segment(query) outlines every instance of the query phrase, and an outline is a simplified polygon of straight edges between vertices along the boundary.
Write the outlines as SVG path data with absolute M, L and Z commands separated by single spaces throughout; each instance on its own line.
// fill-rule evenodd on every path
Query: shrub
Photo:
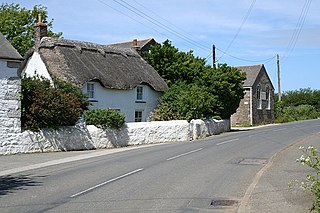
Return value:
M 283 123 L 284 122 L 288 122 L 301 120 L 314 119 L 318 118 L 320 115 L 320 114 L 314 106 L 308 105 L 300 105 L 296 107 L 294 106 L 284 107 L 280 105 L 282 104 L 277 104 L 276 109 L 276 116 L 277 122 Z
M 57 80 L 53 81 L 58 85 L 53 86 L 50 80 L 37 76 L 34 77 L 26 77 L 22 79 L 21 98 L 21 105 L 22 111 L 21 119 L 22 127 L 30 130 L 37 131 L 42 128 L 56 128 L 62 126 L 71 126 L 75 124 L 83 112 L 87 107 L 89 103 L 86 99 L 80 92 L 80 89 L 68 83 Z
M 216 106 L 217 97 L 208 92 L 207 87 L 195 84 L 191 84 L 187 85 L 181 82 L 175 84 L 169 88 L 161 98 L 160 103 L 153 113 L 153 120 L 175 120 L 184 119 L 189 121 L 192 119 L 197 119 L 210 118 L 216 115 L 214 109 L 213 111 L 213 106 Z
M 111 128 L 115 128 L 119 129 L 125 122 L 125 116 L 117 111 L 108 109 L 96 109 L 92 110 L 89 110 L 84 113 L 84 117 L 87 125 L 94 125 L 100 128 L 107 128 L 107 127 Z
M 307 174 L 305 182 L 301 182 L 301 186 L 305 189 L 311 192 L 315 197 L 313 204 L 313 209 L 312 207 L 311 212 L 320 212 L 320 157 L 318 153 L 317 149 L 312 146 L 307 147 L 309 148 L 300 147 L 299 149 L 301 149 L 303 153 L 303 154 L 298 160 L 297 158 L 297 162 L 299 162 L 303 165 L 306 165 L 313 169 L 314 173 L 312 174 Z

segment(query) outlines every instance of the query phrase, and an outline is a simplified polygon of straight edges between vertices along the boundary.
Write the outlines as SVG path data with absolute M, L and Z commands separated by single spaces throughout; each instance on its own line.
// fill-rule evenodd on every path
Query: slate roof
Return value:
M 153 45 L 157 42 L 152 38 L 148 38 L 150 39 L 138 40 L 137 41 L 137 46 L 136 46 L 139 50 L 143 49 L 147 44 L 148 46 L 148 43 L 151 43 Z M 127 48 L 131 48 L 135 47 L 133 45 L 133 41 L 128 41 L 130 42 L 124 42 L 112 44 L 107 45 L 109 46 L 118 47 Z
M 22 57 L 17 51 L 9 42 L 3 35 L 0 31 L 0 59 L 22 60 L 23 59 Z
M 95 80 L 99 81 L 104 87 L 109 88 L 123 90 L 133 89 L 138 85 L 144 83 L 149 84 L 155 91 L 163 91 L 167 89 L 167 85 L 154 68 L 147 64 L 137 52 L 130 48 L 124 48 L 114 47 L 87 42 L 53 38 L 49 37 L 43 37 L 36 51 L 38 51 L 47 68 L 50 75 L 64 80 L 79 86 L 81 86 L 88 81 Z M 27 58 L 30 57 L 35 49 L 33 49 L 28 53 Z M 22 71 L 25 66 L 27 60 L 26 59 L 22 67 Z
M 240 70 L 245 73 L 246 73 L 246 80 L 244 82 L 243 86 L 246 87 L 252 87 L 254 84 L 260 72 L 264 66 L 263 64 L 258 64 L 260 65 L 241 66 L 234 67 Z

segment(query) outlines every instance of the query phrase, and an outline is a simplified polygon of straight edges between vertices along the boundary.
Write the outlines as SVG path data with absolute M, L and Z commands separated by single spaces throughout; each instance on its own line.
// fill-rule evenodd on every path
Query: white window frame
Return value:
M 142 122 L 143 111 L 141 110 L 135 110 L 135 122 Z
M 270 88 L 268 87 L 267 86 L 266 93 L 266 109 L 269 110 L 271 109 L 270 92 Z
M 143 101 L 144 99 L 144 90 L 143 86 L 137 86 L 136 91 L 136 100 L 139 101 Z
M 256 95 L 257 99 L 257 109 L 262 109 L 262 105 L 261 92 L 261 86 L 260 83 L 257 87 L 256 93 L 257 91 L 257 97 Z
M 86 91 L 88 96 L 88 99 L 94 99 L 95 97 L 95 84 L 92 82 L 88 82 L 86 86 L 86 90 L 88 91 Z

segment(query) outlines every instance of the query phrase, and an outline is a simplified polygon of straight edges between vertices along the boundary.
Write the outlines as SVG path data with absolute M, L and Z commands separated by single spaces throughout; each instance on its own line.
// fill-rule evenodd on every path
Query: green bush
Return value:
M 160 103 L 153 113 L 153 120 L 175 120 L 184 119 L 189 121 L 192 119 L 199 119 L 210 118 L 216 115 L 214 111 L 212 106 L 216 105 L 217 100 L 216 96 L 212 95 L 205 86 L 200 86 L 196 84 L 191 84 L 187 85 L 181 82 L 173 85 L 169 88 L 161 98 Z
M 314 106 L 308 105 L 301 105 L 294 107 L 296 106 L 283 107 L 283 104 L 281 107 L 281 103 L 278 103 L 276 106 L 276 118 L 277 122 L 283 123 L 285 122 L 289 122 L 301 120 L 314 119 L 318 118 L 320 115 L 320 114 Z
M 100 128 L 108 128 L 106 127 L 119 129 L 125 122 L 125 116 L 117 111 L 108 109 L 96 109 L 92 110 L 89 110 L 84 113 L 84 117 L 87 125 L 94 125 Z
M 53 85 L 49 80 L 38 76 L 33 77 L 25 77 L 22 79 L 21 90 L 21 119 L 22 127 L 30 130 L 37 131 L 42 128 L 56 128 L 62 126 L 73 126 L 77 121 L 89 104 L 85 96 L 81 94 L 79 89 L 69 83 L 63 82 L 56 79 L 54 80 Z

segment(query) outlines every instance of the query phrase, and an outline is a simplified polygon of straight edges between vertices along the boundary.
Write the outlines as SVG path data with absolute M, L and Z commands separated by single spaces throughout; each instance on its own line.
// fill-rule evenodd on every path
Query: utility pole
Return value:
M 216 64 L 216 58 L 215 49 L 215 45 L 213 45 L 212 48 L 212 52 L 213 62 L 212 67 L 215 68 L 216 66 L 215 62 Z
M 278 100 L 281 101 L 281 95 L 280 80 L 280 61 L 278 53 L 277 56 L 277 67 L 278 81 Z

